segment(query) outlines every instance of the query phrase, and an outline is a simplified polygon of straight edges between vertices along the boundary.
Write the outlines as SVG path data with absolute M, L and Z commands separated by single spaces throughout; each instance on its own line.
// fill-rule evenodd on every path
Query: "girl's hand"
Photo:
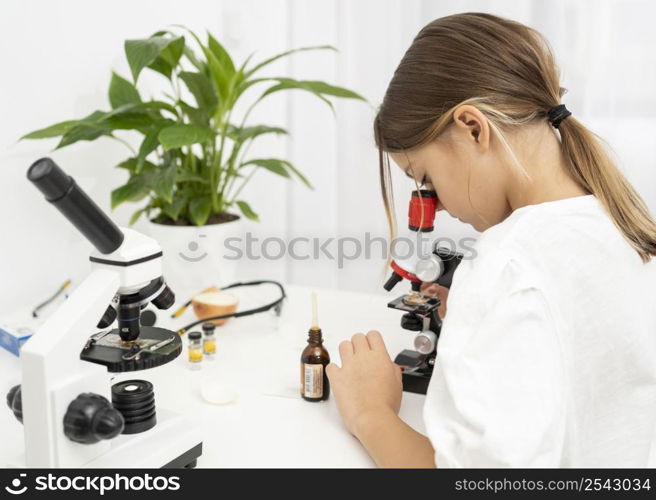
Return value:
M 439 298 L 441 303 L 438 309 L 438 314 L 442 320 L 445 317 L 447 308 L 447 300 L 449 289 L 447 288 L 432 282 L 423 282 L 419 290 L 426 295 L 434 296 Z
M 341 368 L 332 363 L 327 366 L 326 371 L 340 413 L 347 429 L 357 437 L 369 418 L 378 418 L 389 413 L 398 414 L 402 395 L 402 381 L 400 367 L 392 362 L 379 331 L 370 331 L 366 336 L 362 333 L 355 334 L 350 341 L 346 340 L 340 343 L 339 350 L 342 364 Z

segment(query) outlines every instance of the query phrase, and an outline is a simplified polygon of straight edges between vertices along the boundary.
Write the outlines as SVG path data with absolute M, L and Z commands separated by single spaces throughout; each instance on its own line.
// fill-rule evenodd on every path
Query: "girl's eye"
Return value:
M 421 182 L 420 183 L 420 187 L 422 187 L 426 184 L 427 180 L 427 175 L 424 175 L 422 178 Z

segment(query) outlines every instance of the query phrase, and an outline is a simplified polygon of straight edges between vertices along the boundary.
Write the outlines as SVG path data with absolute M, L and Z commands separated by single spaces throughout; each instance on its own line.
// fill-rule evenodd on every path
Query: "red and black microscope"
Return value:
M 414 190 L 410 201 L 408 215 L 409 221 L 407 238 L 411 243 L 411 251 L 404 257 L 395 256 L 391 262 L 392 274 L 384 285 L 385 290 L 390 291 L 400 281 L 405 279 L 411 282 L 411 292 L 403 295 L 388 303 L 388 307 L 405 312 L 400 320 L 402 328 L 416 333 L 414 340 L 415 350 L 405 349 L 395 357 L 395 362 L 402 367 L 403 389 L 407 392 L 425 394 L 436 362 L 437 344 L 443 322 L 437 314 L 441 299 L 421 293 L 421 283 L 436 283 L 447 288 L 451 286 L 454 273 L 463 257 L 461 253 L 442 247 L 426 236 L 434 230 L 434 222 L 438 200 L 436 192 L 432 190 Z

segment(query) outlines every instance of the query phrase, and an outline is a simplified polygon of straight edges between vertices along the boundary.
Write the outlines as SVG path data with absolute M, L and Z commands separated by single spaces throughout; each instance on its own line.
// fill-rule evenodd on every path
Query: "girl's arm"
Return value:
M 416 431 L 391 411 L 377 415 L 372 415 L 359 423 L 355 434 L 379 468 L 435 468 L 434 449 L 427 437 Z
M 398 416 L 402 392 L 401 373 L 399 367 L 392 362 L 379 332 L 371 330 L 366 336 L 361 333 L 354 335 L 351 340 L 342 342 L 339 347 L 342 364 L 341 368 L 332 363 L 326 368 L 336 402 L 347 429 L 358 438 L 378 466 L 386 468 L 407 467 L 435 467 L 434 450 L 428 438 L 417 432 L 401 420 Z

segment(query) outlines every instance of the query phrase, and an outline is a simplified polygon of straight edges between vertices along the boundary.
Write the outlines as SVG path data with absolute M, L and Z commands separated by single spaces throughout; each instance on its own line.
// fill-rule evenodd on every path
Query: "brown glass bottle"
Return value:
M 308 344 L 302 352 L 300 369 L 301 381 L 301 395 L 304 400 L 312 402 L 327 400 L 330 392 L 329 382 L 325 372 L 325 368 L 330 362 L 330 357 L 323 345 L 322 334 L 321 328 L 313 327 L 308 331 Z

